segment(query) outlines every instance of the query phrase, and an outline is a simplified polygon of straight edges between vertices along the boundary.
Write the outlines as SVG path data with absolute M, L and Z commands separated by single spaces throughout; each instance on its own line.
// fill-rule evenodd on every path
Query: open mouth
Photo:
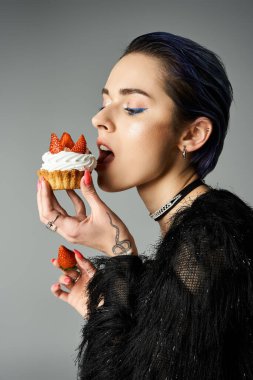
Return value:
M 113 152 L 106 147 L 104 146 L 100 146 L 99 149 L 99 156 L 97 160 L 97 164 L 99 165 L 111 162 L 114 158 L 115 157 Z

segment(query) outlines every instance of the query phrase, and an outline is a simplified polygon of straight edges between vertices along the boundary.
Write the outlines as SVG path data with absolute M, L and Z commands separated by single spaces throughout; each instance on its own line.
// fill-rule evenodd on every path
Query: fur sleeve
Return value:
M 139 277 L 142 275 L 144 268 L 141 256 L 134 256 L 123 255 L 112 257 L 98 257 L 92 259 L 93 263 L 97 268 L 97 272 L 88 285 L 87 290 L 89 298 L 87 322 L 84 326 L 82 332 L 82 342 L 79 348 L 78 360 L 79 366 L 79 378 L 87 380 L 90 379 L 113 379 L 112 374 L 115 370 L 114 366 L 114 362 L 120 342 L 124 340 L 125 335 L 130 331 L 135 320 L 136 299 L 137 299 Z M 101 300 L 103 305 L 98 306 Z

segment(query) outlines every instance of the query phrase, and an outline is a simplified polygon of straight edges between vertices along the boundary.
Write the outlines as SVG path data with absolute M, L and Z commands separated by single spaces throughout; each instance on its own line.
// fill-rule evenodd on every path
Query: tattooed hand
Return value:
M 76 212 L 76 216 L 70 216 L 61 206 L 55 196 L 48 182 L 41 177 L 38 182 L 37 200 L 39 213 L 41 222 L 46 224 L 50 221 L 55 220 L 54 224 L 57 228 L 57 232 L 61 235 L 68 241 L 74 244 L 80 244 L 102 252 L 109 256 L 115 256 L 123 254 L 130 254 L 137 255 L 137 249 L 133 238 L 126 226 L 122 221 L 99 197 L 93 185 L 92 179 L 89 171 L 86 171 L 80 183 L 81 191 L 84 197 L 91 209 L 90 215 L 87 215 L 85 205 L 83 201 L 74 190 L 67 190 L 67 193 L 72 201 Z M 54 219 L 59 215 L 57 220 Z

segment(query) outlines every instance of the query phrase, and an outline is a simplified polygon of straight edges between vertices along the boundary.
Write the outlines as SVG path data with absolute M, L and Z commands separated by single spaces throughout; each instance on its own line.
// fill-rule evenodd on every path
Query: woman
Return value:
M 91 120 L 98 133 L 98 147 L 105 146 L 111 151 L 101 152 L 97 169 L 99 188 L 110 193 L 135 187 L 153 219 L 160 224 L 161 237 L 153 254 L 149 257 L 138 254 L 134 238 L 120 218 L 100 199 L 95 190 L 89 172 L 85 172 L 81 185 L 81 190 L 92 211 L 87 215 L 84 203 L 74 191 L 67 191 L 76 209 L 76 217 L 70 217 L 56 199 L 47 182 L 41 179 L 38 186 L 38 205 L 41 221 L 46 224 L 60 214 L 55 223 L 58 232 L 68 241 L 96 249 L 106 254 L 88 261 L 75 249 L 80 271 L 64 272 L 52 287 L 53 294 L 72 305 L 86 320 L 78 358 L 80 379 L 136 379 L 182 380 L 253 379 L 253 295 L 252 248 L 253 216 L 252 208 L 228 190 L 211 188 L 202 179 L 216 166 L 228 127 L 232 90 L 223 65 L 215 54 L 191 40 L 167 33 L 157 32 L 141 36 L 132 41 L 112 70 L 103 90 L 103 106 Z

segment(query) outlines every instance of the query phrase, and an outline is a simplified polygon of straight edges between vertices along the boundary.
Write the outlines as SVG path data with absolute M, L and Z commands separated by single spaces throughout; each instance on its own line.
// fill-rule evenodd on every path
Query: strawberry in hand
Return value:
M 77 269 L 76 263 L 77 265 L 77 263 L 74 252 L 65 247 L 66 246 L 60 245 L 58 251 L 58 263 L 61 268 L 62 269 L 66 271 L 67 270 Z

